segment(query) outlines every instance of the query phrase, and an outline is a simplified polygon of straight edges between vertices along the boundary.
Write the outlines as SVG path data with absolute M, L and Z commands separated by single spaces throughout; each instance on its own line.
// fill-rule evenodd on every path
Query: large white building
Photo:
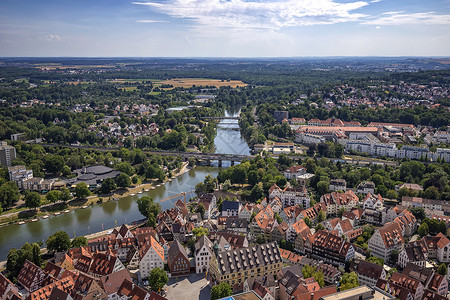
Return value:
M 16 182 L 17 186 L 21 189 L 23 188 L 23 181 L 34 178 L 33 177 L 33 170 L 27 170 L 25 166 L 23 165 L 16 165 L 18 166 L 14 166 L 8 167 L 9 175 L 10 180 Z
M 372 255 L 383 259 L 386 261 L 390 258 L 391 253 L 394 251 L 399 251 L 399 252 L 403 249 L 404 241 L 402 232 L 402 228 L 398 222 L 391 222 L 380 228 L 376 230 L 372 237 L 368 240 L 368 248 L 371 252 Z
M 195 245 L 195 261 L 196 273 L 204 273 L 209 271 L 209 264 L 212 257 L 212 252 L 213 244 L 209 239 L 209 238 L 204 235 L 199 238 L 199 239 Z
M 278 197 L 282 203 L 283 207 L 298 205 L 302 205 L 303 208 L 306 209 L 310 207 L 310 198 L 307 191 L 305 187 L 297 188 L 290 188 L 280 189 L 277 185 L 273 185 L 269 190 L 269 199 L 274 199 L 272 198 Z
M 139 249 L 140 253 L 140 260 L 139 264 L 140 274 L 141 278 L 145 278 L 149 276 L 151 270 L 157 267 L 163 269 L 164 269 L 164 250 L 160 244 L 152 237 L 151 237 L 146 240 L 146 242 L 142 244 L 141 248 Z

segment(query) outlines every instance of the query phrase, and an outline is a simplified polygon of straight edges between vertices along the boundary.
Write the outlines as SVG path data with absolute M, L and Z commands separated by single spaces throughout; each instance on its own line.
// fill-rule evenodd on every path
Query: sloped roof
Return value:
M 175 240 L 170 247 L 168 251 L 168 260 L 172 261 L 173 260 L 180 254 L 185 257 L 186 260 L 188 260 L 188 256 L 186 250 L 181 244 L 178 240 Z
M 130 280 L 131 282 L 131 278 L 128 270 L 127 269 L 123 269 L 121 270 L 108 275 L 102 276 L 100 280 L 102 288 L 106 293 L 107 295 L 111 295 L 118 292 L 118 291 L 124 280 Z

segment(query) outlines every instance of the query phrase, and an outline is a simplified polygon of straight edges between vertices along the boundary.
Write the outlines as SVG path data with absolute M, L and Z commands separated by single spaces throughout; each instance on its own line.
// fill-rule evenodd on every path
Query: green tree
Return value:
M 370 257 L 366 260 L 369 262 L 375 263 L 376 264 L 382 266 L 384 265 L 384 259 L 372 256 L 373 257 Z
M 64 164 L 64 168 L 63 166 L 61 173 L 62 171 L 62 176 L 65 177 L 67 177 L 71 175 L 72 174 L 71 172 L 71 168 L 69 166 L 65 165 Z
M 445 263 L 441 263 L 437 269 L 437 273 L 443 276 L 447 276 L 447 274 L 448 270 L 447 267 Z
M 267 242 L 267 240 L 265 236 L 266 235 L 260 234 L 256 237 L 256 243 L 261 244 L 263 244 Z
M 232 295 L 232 290 L 230 285 L 226 282 L 221 282 L 221 283 L 212 287 L 211 292 L 211 300 L 214 300 L 226 297 Z
M 87 246 L 88 244 L 88 243 L 87 239 L 83 236 L 78 236 L 80 237 L 75 237 L 71 242 L 71 248 L 77 248 L 83 246 Z
M 47 154 L 44 158 L 44 167 L 48 172 L 53 173 L 58 173 L 62 171 L 64 166 L 65 166 L 64 158 L 62 156 L 58 155 Z
M 339 209 L 338 212 L 338 217 L 341 218 L 342 218 L 343 213 L 345 212 L 345 208 L 343 207 Z
M 424 197 L 428 199 L 439 199 L 440 195 L 438 188 L 434 186 L 429 186 L 424 192 Z
M 156 267 L 150 271 L 149 277 L 148 275 L 148 280 L 150 287 L 153 291 L 158 292 L 166 285 L 169 279 L 167 274 L 163 269 Z
M 324 282 L 324 276 L 322 272 L 320 271 L 316 271 L 317 267 L 315 266 L 305 265 L 302 270 L 302 274 L 305 279 L 313 277 L 318 283 L 320 287 L 323 287 L 325 283 Z
M 19 190 L 15 182 L 10 181 L 10 182 L 3 183 L 0 187 L 0 202 L 4 208 L 8 208 L 12 206 L 19 200 L 20 196 Z
M 304 217 L 303 219 L 306 225 L 310 228 L 312 227 L 312 223 L 309 217 Z
M 392 263 L 396 263 L 398 259 L 399 251 L 395 250 L 391 252 L 390 257 L 390 262 Z
M 323 230 L 326 228 L 320 223 L 316 225 L 315 228 L 316 231 Z
M 81 182 L 77 184 L 75 188 L 75 194 L 77 198 L 81 199 L 85 199 L 91 194 L 89 189 L 86 183 L 85 182 Z
M 60 189 L 60 194 L 59 196 L 60 200 L 64 201 L 68 201 L 68 200 L 72 199 L 72 197 L 71 193 L 69 189 L 65 187 L 64 187 Z
M 258 200 L 259 200 L 264 197 L 264 192 L 262 183 L 261 182 L 257 184 L 252 188 L 252 189 L 250 193 L 251 200 L 254 202 L 255 202 Z
M 52 190 L 47 193 L 46 198 L 48 201 L 53 203 L 58 201 L 60 198 L 60 191 L 56 190 Z
M 422 237 L 428 235 L 429 231 L 429 228 L 427 224 L 426 223 L 422 223 L 419 227 L 418 230 L 418 234 Z
M 71 244 L 71 242 L 68 234 L 64 231 L 60 231 L 55 233 L 48 238 L 46 242 L 47 248 L 50 252 L 57 252 L 66 251 L 70 248 Z
M 117 186 L 120 187 L 125 188 L 130 186 L 131 184 L 131 180 L 129 176 L 125 173 L 122 173 L 117 176 L 116 181 Z
M 398 195 L 397 194 L 394 190 L 389 190 L 386 195 L 387 198 L 392 199 L 397 199 Z
M 318 216 L 318 222 L 322 222 L 326 220 L 326 213 L 322 210 L 320 210 Z
M 144 217 L 148 217 L 149 213 L 149 208 L 152 203 L 153 203 L 153 199 L 149 196 L 143 196 L 137 200 L 138 209 L 140 212 Z
M 329 183 L 326 181 L 319 181 L 316 186 L 316 190 L 318 195 L 321 196 L 327 193 L 328 193 Z
M 25 197 L 25 205 L 30 208 L 34 208 L 35 209 L 41 206 L 41 198 L 38 192 L 29 192 Z
M 350 272 L 352 273 L 345 273 L 341 278 L 340 283 L 339 281 L 340 291 L 342 291 L 354 288 L 359 286 L 359 283 L 358 278 L 355 272 Z
M 280 215 L 276 212 L 274 214 L 274 219 L 276 219 L 278 223 L 279 224 L 283 223 L 283 221 Z
M 192 233 L 198 238 L 204 235 L 208 236 L 209 234 L 209 230 L 207 228 L 201 227 L 197 227 L 192 230 Z
M 101 192 L 107 194 L 111 192 L 112 190 L 116 189 L 116 185 L 113 179 L 111 178 L 106 178 L 102 183 L 100 188 Z
M 420 207 L 411 207 L 413 208 L 409 208 L 410 212 L 417 218 L 417 220 L 421 221 L 425 219 L 426 218 L 426 214 L 424 208 Z
M 40 254 L 40 246 L 36 243 L 30 244 L 26 243 L 19 249 L 11 249 L 8 254 L 6 268 L 9 273 L 9 277 L 14 280 L 17 276 L 22 268 L 23 264 L 24 264 L 25 260 L 29 260 L 38 266 L 41 266 L 42 262 L 42 258 Z
M 196 212 L 201 214 L 202 219 L 204 218 L 205 210 L 206 212 L 204 205 L 202 203 L 198 203 L 200 204 L 197 206 Z

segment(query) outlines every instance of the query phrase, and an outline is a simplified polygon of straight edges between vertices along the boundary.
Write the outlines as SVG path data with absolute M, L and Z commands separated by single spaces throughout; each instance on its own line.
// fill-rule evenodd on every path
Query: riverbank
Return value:
M 53 216 L 57 216 L 78 209 L 85 209 L 94 205 L 103 203 L 109 201 L 117 201 L 121 198 L 147 192 L 157 187 L 171 181 L 177 177 L 182 175 L 192 169 L 192 168 L 188 166 L 188 162 L 184 162 L 179 171 L 173 174 L 171 178 L 166 178 L 163 182 L 159 183 L 156 179 L 145 183 L 127 188 L 119 189 L 115 190 L 113 193 L 105 195 L 100 194 L 87 197 L 87 199 L 74 199 L 67 202 L 59 202 L 41 207 L 35 210 L 31 209 L 23 210 L 4 214 L 0 216 L 0 228 L 8 225 L 15 224 L 22 225 L 31 222 L 37 222 L 43 219 L 47 219 Z

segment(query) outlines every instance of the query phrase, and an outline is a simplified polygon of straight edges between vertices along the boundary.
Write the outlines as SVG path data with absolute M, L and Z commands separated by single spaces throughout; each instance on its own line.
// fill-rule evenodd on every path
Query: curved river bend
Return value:
M 163 210 L 171 207 L 179 198 L 173 198 L 161 202 L 163 200 L 184 192 L 194 191 L 196 183 L 202 182 L 207 175 L 217 176 L 220 169 L 217 166 L 217 162 L 213 162 L 213 167 L 198 167 L 161 186 L 142 194 L 121 198 L 117 201 L 111 201 L 83 209 L 78 209 L 73 211 L 36 222 L 32 222 L 21 225 L 13 224 L 0 228 L 0 260 L 6 259 L 8 253 L 11 248 L 19 248 L 26 242 L 44 242 L 53 233 L 60 230 L 66 231 L 71 237 L 84 235 L 114 227 L 117 221 L 118 226 L 123 223 L 127 223 L 143 218 L 138 209 L 136 200 L 145 195 L 151 196 L 155 201 L 159 201 Z M 236 154 L 249 154 L 250 150 L 246 142 L 241 135 L 237 120 L 222 120 L 217 127 L 217 134 L 215 141 L 215 153 Z M 240 107 L 232 107 L 226 111 L 225 116 L 238 116 Z M 223 167 L 229 166 L 230 162 L 224 162 Z

